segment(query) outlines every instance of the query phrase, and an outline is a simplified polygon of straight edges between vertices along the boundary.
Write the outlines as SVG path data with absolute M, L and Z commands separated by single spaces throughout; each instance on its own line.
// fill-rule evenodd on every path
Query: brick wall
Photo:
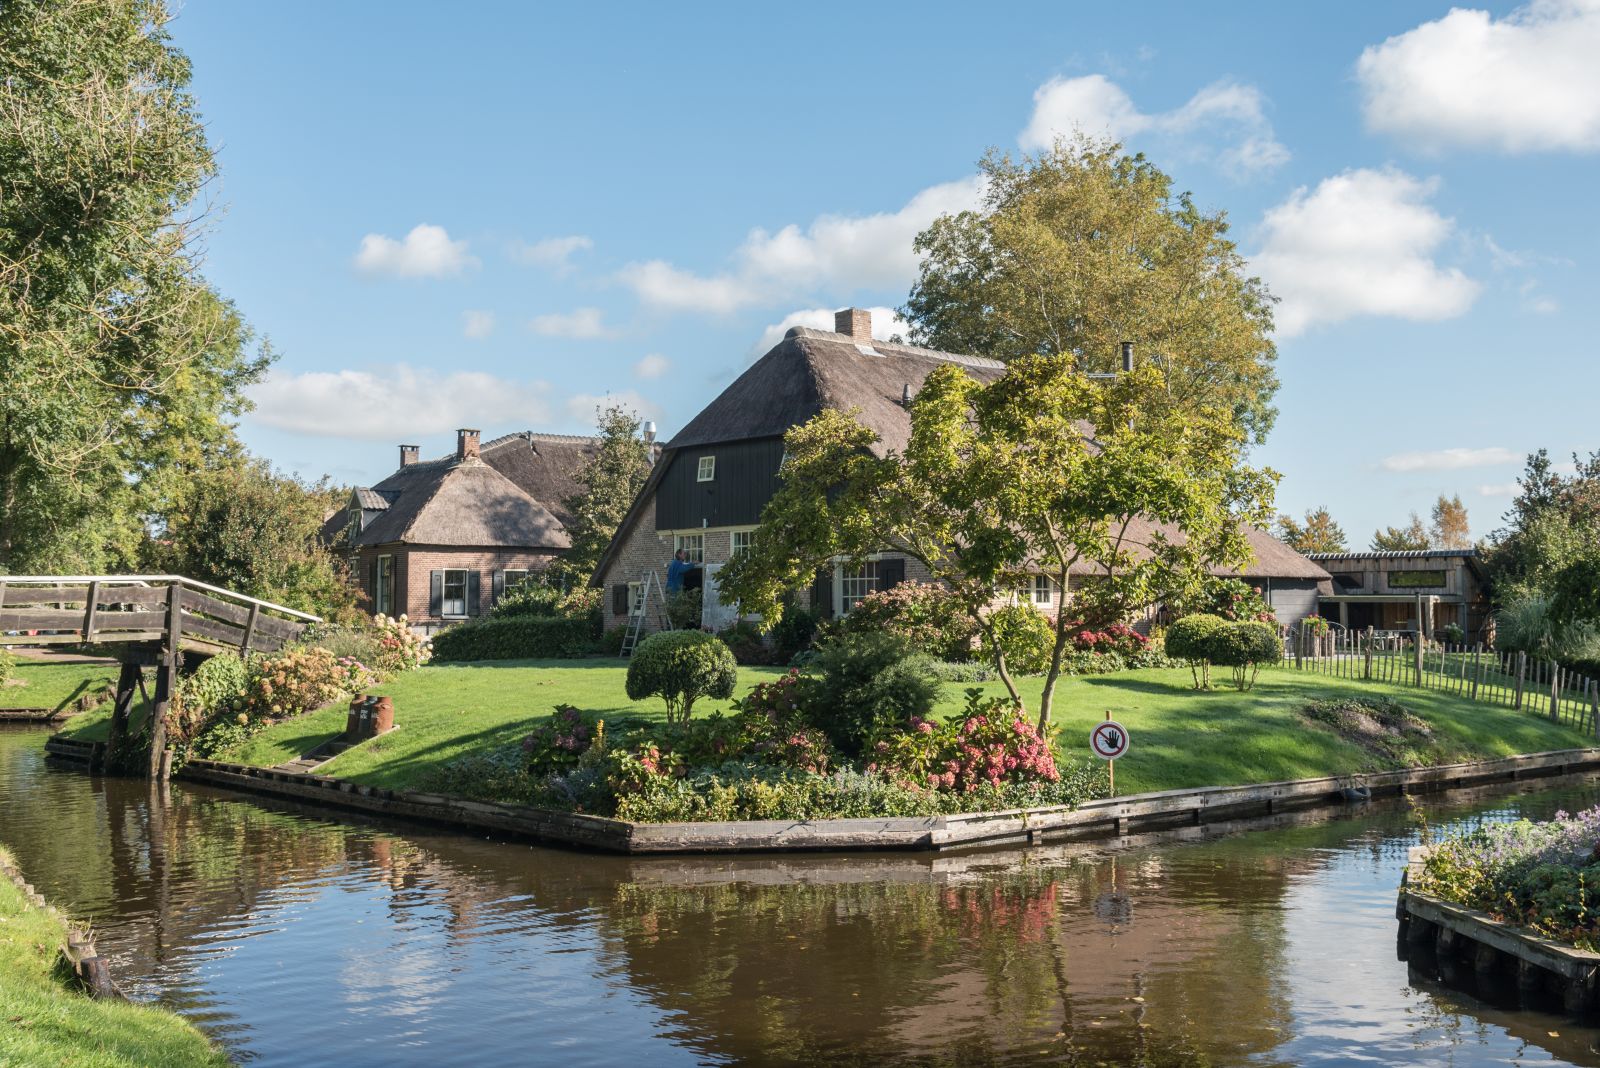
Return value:
M 367 610 L 372 611 L 372 567 L 377 555 L 394 556 L 396 605 L 393 614 L 407 614 L 413 623 L 435 623 L 444 621 L 430 614 L 430 572 L 442 569 L 463 569 L 477 572 L 479 579 L 479 615 L 487 614 L 493 603 L 493 580 L 495 572 L 507 570 L 541 571 L 558 555 L 553 550 L 534 550 L 387 545 L 361 548 L 357 552 L 358 584 L 368 599 Z

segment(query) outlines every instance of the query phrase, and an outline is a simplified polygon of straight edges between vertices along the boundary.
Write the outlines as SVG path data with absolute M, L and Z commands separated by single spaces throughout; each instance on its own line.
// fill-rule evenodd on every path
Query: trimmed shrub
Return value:
M 837 635 L 818 650 L 814 666 L 820 678 L 816 698 L 809 710 L 809 720 L 823 731 L 838 748 L 849 755 L 861 754 L 873 736 L 899 728 L 931 711 L 940 687 L 931 659 L 914 652 L 903 637 L 881 633 Z
M 681 722 L 689 720 L 694 703 L 701 697 L 727 698 L 732 696 L 737 674 L 737 664 L 729 647 L 715 636 L 698 631 L 681 630 L 653 634 L 640 643 L 630 660 L 626 680 L 626 693 L 631 700 L 639 700 L 652 696 L 662 696 L 667 706 L 668 722 Z
M 1173 623 L 1167 630 L 1164 643 L 1167 656 L 1188 662 L 1196 689 L 1210 689 L 1210 649 L 1209 644 L 1210 636 L 1228 623 L 1220 617 L 1208 614 L 1195 614 L 1182 617 Z
M 978 627 L 951 592 L 943 586 L 912 581 L 900 583 L 888 589 L 874 592 L 857 602 L 840 624 L 842 633 L 886 632 L 904 637 L 914 650 L 944 661 L 966 661 L 973 656 Z
M 1204 643 L 1208 659 L 1214 664 L 1231 667 L 1235 687 L 1240 691 L 1249 690 L 1256 680 L 1260 665 L 1278 662 L 1282 654 L 1282 645 L 1275 627 L 1265 622 L 1241 621 L 1225 624 L 1212 632 Z
M 1043 674 L 1048 668 L 1056 637 L 1050 618 L 1029 604 L 1013 604 L 993 610 L 987 617 L 1005 657 L 1008 669 L 1018 674 Z M 993 660 L 993 649 L 986 634 L 982 651 L 987 659 Z
M 443 630 L 432 639 L 433 659 L 454 662 L 513 659 L 561 659 L 582 657 L 591 645 L 590 623 L 584 619 L 522 615 L 463 623 Z

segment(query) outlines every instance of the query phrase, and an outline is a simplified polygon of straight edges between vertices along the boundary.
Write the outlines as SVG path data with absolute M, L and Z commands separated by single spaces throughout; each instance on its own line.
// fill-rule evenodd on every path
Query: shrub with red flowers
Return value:
M 1048 737 L 1041 735 L 1008 697 L 985 697 L 981 689 L 968 689 L 966 710 L 938 726 L 925 719 L 914 720 L 906 730 L 878 740 L 872 748 L 876 763 L 873 770 L 881 770 L 895 780 L 940 791 L 968 793 L 983 787 L 999 787 L 1013 783 L 1055 782 L 1061 777 Z

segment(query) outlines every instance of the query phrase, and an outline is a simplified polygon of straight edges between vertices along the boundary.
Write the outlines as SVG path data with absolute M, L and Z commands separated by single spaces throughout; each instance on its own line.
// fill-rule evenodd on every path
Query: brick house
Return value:
M 993 381 L 1006 371 L 999 361 L 874 340 L 869 311 L 849 309 L 837 313 L 835 332 L 796 327 L 741 375 L 665 445 L 654 470 L 599 564 L 590 585 L 605 588 L 605 626 L 623 624 L 639 606 L 646 576 L 654 571 L 658 582 L 677 548 L 703 564 L 704 624 L 717 630 L 733 621 L 734 611 L 716 596 L 716 571 L 753 536 L 763 507 L 777 489 L 785 433 L 827 408 L 857 411 L 857 419 L 879 436 L 872 449 L 880 455 L 906 447 L 911 421 L 906 403 L 936 366 L 953 363 L 981 381 Z M 1322 568 L 1261 530 L 1246 530 L 1256 559 L 1242 570 L 1220 570 L 1216 573 L 1240 578 L 1261 590 L 1284 623 L 1291 624 L 1316 610 L 1319 583 L 1329 578 Z M 820 572 L 808 595 L 811 607 L 825 616 L 842 615 L 868 593 L 909 580 L 930 580 L 922 563 L 886 549 L 857 567 L 841 560 Z M 1042 573 L 1017 594 L 1049 614 L 1060 608 L 1060 590 Z M 1135 543 L 1148 539 L 1159 527 L 1151 522 L 1130 531 Z
M 523 432 L 506 435 L 480 445 L 479 430 L 462 429 L 453 455 L 421 461 L 417 445 L 400 445 L 400 467 L 373 487 L 356 487 L 345 510 L 330 517 L 324 535 L 344 534 L 354 573 L 372 612 L 408 616 L 414 626 L 429 632 L 454 621 L 485 615 L 506 589 L 540 571 L 571 545 L 564 525 L 569 517 L 562 502 L 581 489 L 577 474 L 599 446 L 596 438 Z

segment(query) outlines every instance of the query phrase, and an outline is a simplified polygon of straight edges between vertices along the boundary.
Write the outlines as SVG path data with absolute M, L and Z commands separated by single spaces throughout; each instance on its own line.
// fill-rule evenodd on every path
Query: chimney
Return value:
M 1126 373 L 1132 372 L 1134 368 L 1134 347 L 1132 342 L 1124 341 L 1121 344 L 1121 349 L 1122 371 Z
M 858 308 L 848 308 L 835 312 L 835 331 L 868 344 L 872 341 L 872 316 L 870 310 Z
M 418 462 L 419 456 L 419 446 L 403 444 L 399 446 L 399 464 L 402 469 Z
M 470 457 L 474 458 L 479 457 L 480 431 L 476 429 L 468 429 L 464 428 L 458 430 L 458 442 L 456 452 L 456 459 L 461 460 Z

